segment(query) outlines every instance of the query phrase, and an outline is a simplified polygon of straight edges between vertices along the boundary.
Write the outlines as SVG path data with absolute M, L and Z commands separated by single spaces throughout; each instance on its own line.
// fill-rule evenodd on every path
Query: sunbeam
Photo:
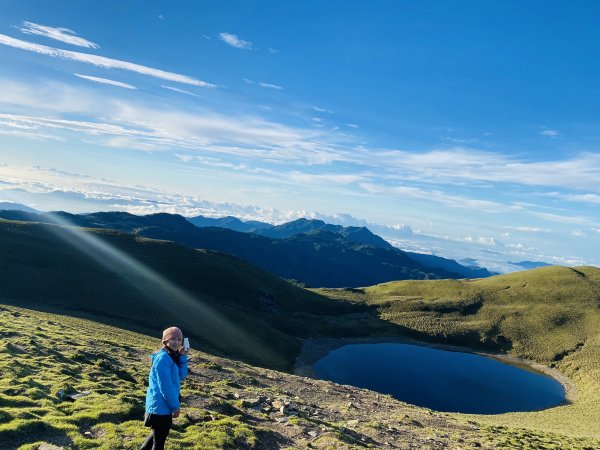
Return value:
M 44 213 L 50 223 L 44 225 L 52 233 L 124 281 L 130 286 L 142 294 L 144 299 L 165 312 L 175 316 L 182 329 L 218 348 L 228 348 L 235 349 L 237 354 L 245 354 L 258 361 L 276 361 L 280 359 L 262 343 L 206 303 L 210 296 L 203 299 L 191 294 L 145 264 L 103 239 L 95 230 L 78 227 L 54 213 Z

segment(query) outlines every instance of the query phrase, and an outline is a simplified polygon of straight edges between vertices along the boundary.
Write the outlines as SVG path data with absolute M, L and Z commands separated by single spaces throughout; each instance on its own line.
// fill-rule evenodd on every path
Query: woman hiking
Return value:
M 139 450 L 164 450 L 165 442 L 171 427 L 173 418 L 177 418 L 180 413 L 180 383 L 186 376 L 188 371 L 187 362 L 188 347 L 183 347 L 183 335 L 180 329 L 176 327 L 170 327 L 163 331 L 162 340 L 163 347 L 152 355 L 152 364 L 149 376 L 149 383 L 147 391 L 144 424 L 153 430 Z

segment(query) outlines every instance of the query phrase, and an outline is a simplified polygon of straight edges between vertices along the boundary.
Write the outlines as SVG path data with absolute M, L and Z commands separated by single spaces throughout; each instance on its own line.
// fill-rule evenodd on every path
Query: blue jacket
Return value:
M 146 397 L 146 413 L 150 414 L 165 415 L 170 415 L 181 406 L 179 400 L 181 382 L 186 376 L 188 371 L 186 355 L 180 355 L 180 364 L 179 368 L 169 355 L 166 350 L 162 349 L 152 355 L 152 365 L 149 376 L 149 384 Z

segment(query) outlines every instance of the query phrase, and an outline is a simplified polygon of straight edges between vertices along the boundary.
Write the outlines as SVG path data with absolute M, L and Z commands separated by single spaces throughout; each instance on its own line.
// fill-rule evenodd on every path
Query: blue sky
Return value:
M 277 222 L 303 216 L 323 218 L 345 224 L 369 224 L 401 246 L 460 259 L 470 257 L 495 270 L 515 270 L 506 261 L 534 260 L 567 265 L 600 264 L 600 126 L 600 35 L 597 31 L 600 8 L 598 2 L 518 1 L 360 2 L 336 1 L 218 1 L 39 2 L 3 0 L 0 4 L 0 200 L 21 202 L 42 210 L 64 209 L 76 212 L 117 209 L 140 213 L 164 211 L 186 214 L 234 215 Z

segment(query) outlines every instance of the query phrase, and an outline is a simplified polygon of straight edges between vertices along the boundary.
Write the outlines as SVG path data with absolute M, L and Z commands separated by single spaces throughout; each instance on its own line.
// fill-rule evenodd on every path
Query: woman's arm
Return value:
M 188 373 L 188 368 L 187 355 L 185 354 L 181 354 L 180 358 L 179 375 L 180 380 L 181 380 L 185 379 Z

